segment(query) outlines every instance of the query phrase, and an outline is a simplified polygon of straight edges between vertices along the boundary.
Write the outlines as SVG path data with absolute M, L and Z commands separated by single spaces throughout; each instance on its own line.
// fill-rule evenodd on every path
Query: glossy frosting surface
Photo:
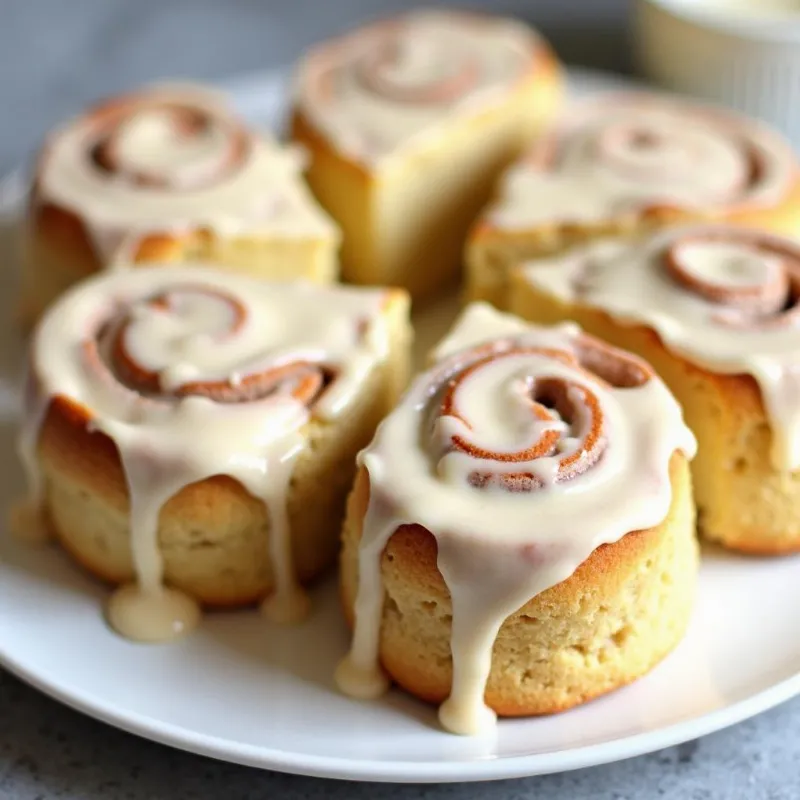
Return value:
M 531 326 L 480 303 L 466 309 L 453 331 L 436 351 L 437 365 L 417 379 L 396 409 L 385 420 L 360 459 L 369 476 L 370 496 L 359 550 L 359 581 L 352 648 L 336 674 L 342 690 L 359 697 L 376 695 L 387 686 L 378 662 L 383 599 L 381 556 L 390 537 L 402 524 L 420 524 L 438 540 L 438 566 L 452 599 L 453 682 L 450 696 L 439 710 L 443 726 L 456 733 L 477 734 L 491 726 L 494 716 L 483 700 L 494 640 L 504 620 L 535 596 L 567 578 L 599 545 L 617 541 L 630 532 L 662 523 L 671 504 L 670 459 L 677 449 L 692 457 L 695 444 L 673 396 L 644 363 L 585 336 L 575 325 L 546 328 Z
M 572 251 L 563 257 L 535 262 L 524 268 L 525 279 L 538 289 L 564 301 L 602 309 L 621 322 L 644 324 L 656 331 L 667 349 L 714 373 L 752 375 L 758 382 L 773 430 L 773 459 L 775 466 L 789 471 L 800 468 L 800 287 L 800 248 L 795 241 L 722 225 L 680 228 L 632 245 L 618 241 L 606 241 Z
M 38 169 L 35 196 L 37 203 L 50 203 L 73 212 L 82 221 L 104 264 L 131 259 L 140 240 L 148 234 L 180 234 L 206 228 L 222 235 L 273 235 L 283 237 L 337 237 L 335 226 L 313 201 L 301 178 L 303 160 L 300 151 L 280 146 L 267 136 L 249 131 L 232 113 L 221 95 L 192 85 L 164 85 L 111 101 L 76 119 L 49 136 Z
M 31 357 L 31 387 L 20 442 L 21 457 L 29 473 L 32 505 L 39 505 L 47 499 L 37 449 L 41 427 L 55 398 L 80 409 L 89 430 L 103 432 L 116 445 L 129 489 L 131 543 L 137 584 L 122 588 L 112 600 L 108 616 L 119 632 L 136 639 L 163 639 L 184 631 L 198 619 L 197 609 L 188 597 L 163 585 L 163 559 L 158 542 L 159 513 L 165 503 L 187 485 L 218 475 L 229 475 L 265 504 L 270 519 L 269 556 L 274 578 L 274 593 L 265 601 L 265 611 L 277 619 L 289 621 L 303 617 L 308 603 L 293 571 L 286 497 L 295 463 L 307 444 L 305 429 L 310 420 L 332 420 L 347 412 L 368 376 L 388 355 L 388 331 L 382 312 L 389 295 L 385 290 L 268 283 L 203 269 L 163 267 L 106 274 L 90 280 L 72 290 L 49 311 L 34 335 Z
M 664 208 L 688 209 L 713 214 L 742 208 L 774 206 L 782 201 L 797 181 L 797 161 L 792 149 L 777 134 L 758 123 L 723 111 L 659 95 L 635 94 L 611 94 L 575 104 L 561 125 L 533 147 L 526 157 L 509 169 L 501 183 L 498 199 L 488 210 L 484 220 L 497 228 L 513 230 L 550 223 L 595 223 Z
M 456 115 L 473 114 L 502 101 L 532 69 L 541 42 L 533 31 L 520 22 L 465 12 L 434 10 L 417 10 L 398 18 L 373 24 L 312 49 L 299 66 L 295 84 L 295 101 L 299 109 L 338 149 L 363 162 L 377 163 L 404 147 L 437 132 Z

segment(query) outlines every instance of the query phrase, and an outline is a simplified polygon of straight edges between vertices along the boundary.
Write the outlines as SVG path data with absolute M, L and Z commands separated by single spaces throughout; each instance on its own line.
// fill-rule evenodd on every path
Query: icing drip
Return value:
M 47 144 L 38 171 L 34 197 L 37 204 L 51 203 L 74 212 L 83 222 L 103 264 L 115 264 L 134 258 L 141 238 L 158 233 L 182 233 L 205 228 L 230 236 L 246 233 L 300 237 L 305 236 L 336 237 L 334 226 L 314 203 L 301 181 L 302 160 L 299 152 L 279 147 L 274 141 L 248 132 L 214 93 L 192 86 L 163 86 L 106 103 L 54 133 Z
M 785 197 L 797 177 L 797 160 L 788 144 L 758 123 L 721 111 L 654 95 L 633 95 L 603 97 L 576 106 L 562 127 L 536 145 L 527 157 L 509 170 L 502 181 L 499 200 L 487 211 L 487 221 L 498 228 L 515 229 L 551 222 L 596 222 L 668 207 L 718 212 L 746 207 L 775 205 Z
M 163 584 L 164 564 L 158 541 L 159 514 L 165 503 L 188 485 L 218 475 L 229 475 L 264 503 L 269 515 L 269 555 L 275 591 L 264 603 L 264 612 L 275 621 L 290 622 L 304 617 L 309 605 L 293 568 L 286 495 L 296 460 L 305 447 L 304 428 L 312 416 L 327 421 L 347 411 L 365 378 L 386 355 L 389 340 L 379 321 L 386 293 L 380 290 L 322 289 L 303 284 L 271 284 L 204 270 L 161 268 L 99 276 L 74 289 L 50 311 L 35 334 L 31 359 L 34 390 L 28 402 L 19 448 L 31 478 L 31 505 L 41 505 L 46 499 L 36 451 L 41 427 L 52 401 L 65 402 L 78 410 L 90 430 L 102 432 L 116 444 L 128 487 L 132 558 L 137 583 L 120 588 L 111 600 L 108 619 L 121 634 L 140 640 L 162 640 L 188 631 L 200 615 L 194 600 Z
M 362 161 L 375 163 L 421 138 L 436 132 L 456 114 L 471 113 L 502 100 L 532 68 L 541 45 L 534 33 L 523 25 L 507 20 L 495 20 L 461 12 L 417 11 L 395 20 L 377 23 L 315 48 L 303 61 L 296 77 L 296 101 L 303 114 L 341 150 Z
M 38 431 L 43 421 L 46 408 L 38 399 L 39 389 L 35 375 L 29 374 L 26 381 L 23 405 L 25 411 L 26 421 L 20 431 L 17 449 L 27 486 L 27 496 L 13 504 L 9 511 L 7 522 L 11 533 L 17 538 L 32 544 L 42 544 L 51 540 L 50 532 L 43 515 L 43 482 L 38 467 L 35 450 Z
M 370 494 L 359 551 L 359 579 L 352 647 L 336 673 L 341 690 L 358 697 L 374 697 L 388 685 L 378 663 L 384 590 L 381 577 L 381 557 L 390 537 L 402 524 L 419 524 L 436 536 L 439 567 L 452 601 L 451 646 L 453 669 L 451 694 L 439 710 L 440 721 L 448 730 L 463 734 L 480 733 L 495 717 L 483 701 L 495 639 L 503 621 L 533 597 L 569 577 L 598 546 L 662 522 L 672 501 L 668 462 L 677 448 L 691 458 L 696 446 L 673 397 L 644 363 L 590 338 L 571 325 L 548 329 L 530 326 L 479 303 L 467 308 L 452 334 L 437 351 L 437 366 L 418 378 L 398 407 L 386 418 L 360 460 L 368 475 Z
M 800 345 L 800 248 L 795 241 L 721 225 L 685 228 L 663 233 L 635 246 L 608 240 L 552 260 L 539 261 L 525 268 L 525 279 L 540 290 L 566 301 L 600 308 L 625 323 L 643 323 L 656 331 L 667 348 L 699 366 L 719 374 L 750 374 L 758 382 L 773 430 L 772 459 L 775 467 L 788 472 L 800 468 L 800 366 L 797 355 Z

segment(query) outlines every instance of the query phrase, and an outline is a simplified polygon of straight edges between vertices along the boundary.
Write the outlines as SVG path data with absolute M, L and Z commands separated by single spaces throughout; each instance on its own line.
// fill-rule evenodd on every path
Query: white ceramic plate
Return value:
M 698 605 L 689 634 L 677 651 L 644 680 L 615 694 L 554 718 L 501 721 L 496 734 L 478 739 L 457 738 L 439 730 L 433 710 L 396 691 L 377 703 L 357 703 L 335 692 L 331 675 L 348 642 L 332 580 L 314 592 L 314 615 L 298 629 L 274 628 L 253 612 L 209 615 L 196 635 L 169 646 L 140 646 L 120 639 L 107 629 L 100 614 L 106 590 L 79 573 L 56 548 L 32 549 L 3 536 L 0 540 L 0 664 L 43 691 L 96 718 L 162 743 L 230 761 L 290 772 L 350 779 L 405 781 L 456 781 L 506 778 L 583 767 L 637 755 L 706 734 L 766 709 L 800 692 L 800 644 L 793 610 L 800 607 L 800 559 L 750 560 L 711 550 L 704 554 Z M 13 454 L 13 425 L 16 412 L 20 342 L 10 324 L 11 287 L 0 285 L 0 503 L 7 507 L 23 488 Z M 257 120 L 277 119 L 282 110 L 281 83 L 271 76 L 236 83 L 239 106 Z M 419 320 L 424 340 L 439 334 L 450 321 L 454 304 L 446 301 Z M 613 79 L 576 77 L 577 88 L 609 87 Z

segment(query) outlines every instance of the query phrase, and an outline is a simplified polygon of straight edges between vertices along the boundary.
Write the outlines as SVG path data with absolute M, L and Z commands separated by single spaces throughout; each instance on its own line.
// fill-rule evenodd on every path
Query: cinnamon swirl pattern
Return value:
M 753 208 L 776 206 L 785 199 L 797 182 L 797 161 L 789 145 L 775 133 L 755 122 L 722 111 L 668 98 L 634 94 L 590 100 L 577 107 L 551 135 L 545 138 L 517 165 L 509 171 L 503 183 L 499 202 L 488 213 L 488 223 L 509 230 L 536 224 L 595 222 L 632 214 L 656 215 L 663 211 L 688 209 L 715 215 Z
M 800 185 L 797 159 L 788 143 L 761 124 L 727 112 L 672 98 L 645 94 L 623 94 L 584 101 L 566 115 L 563 121 L 504 174 L 495 201 L 485 210 L 468 243 L 468 295 L 473 299 L 485 299 L 505 308 L 508 277 L 512 268 L 525 259 L 544 257 L 600 236 L 632 236 L 677 223 L 723 221 L 787 233 L 800 232 Z
M 635 244 L 608 240 L 555 259 L 537 262 L 519 270 L 512 293 L 514 309 L 535 319 L 546 305 L 553 306 L 552 319 L 575 316 L 597 333 L 638 351 L 657 365 L 687 409 L 702 446 L 696 473 L 699 506 L 709 510 L 702 518 L 703 528 L 712 536 L 745 549 L 791 549 L 800 539 L 797 521 L 781 520 L 781 535 L 770 544 L 769 524 L 755 521 L 756 508 L 771 514 L 783 504 L 795 505 L 792 476 L 800 469 L 800 364 L 799 353 L 800 248 L 794 240 L 725 225 L 676 228 Z M 743 491 L 730 486 L 723 493 L 721 484 L 746 478 L 749 493 L 760 487 L 761 496 L 739 520 L 718 517 L 719 504 L 734 505 Z M 637 332 L 635 325 L 656 332 L 658 344 Z M 746 519 L 751 532 L 735 534 Z M 681 360 L 696 368 L 689 373 L 678 364 Z M 719 484 L 711 491 L 711 475 Z
M 368 26 L 314 49 L 301 63 L 296 80 L 297 109 L 338 149 L 365 163 L 375 163 L 449 123 L 459 113 L 472 114 L 501 100 L 531 73 L 542 45 L 534 32 L 519 23 L 461 12 L 418 11 L 399 18 Z
M 246 128 L 216 93 L 194 86 L 164 85 L 107 101 L 50 135 L 38 163 L 31 205 L 31 270 L 46 256 L 55 259 L 61 247 L 63 263 L 52 264 L 51 282 L 65 284 L 100 267 L 146 259 L 182 260 L 188 255 L 196 260 L 207 250 L 231 251 L 221 263 L 278 279 L 287 271 L 279 250 L 267 250 L 267 243 L 285 248 L 311 242 L 326 252 L 318 255 L 326 264 L 308 264 L 295 252 L 294 275 L 329 279 L 337 235 L 334 225 L 316 205 L 301 181 L 302 160 L 298 152 L 283 148 Z M 264 249 L 251 264 L 230 243 L 252 239 L 250 250 Z
M 308 603 L 299 581 L 319 573 L 335 550 L 336 507 L 342 504 L 344 488 L 319 486 L 322 470 L 344 471 L 392 398 L 390 368 L 402 371 L 389 319 L 402 335 L 403 295 L 379 290 L 327 289 L 304 284 L 271 284 L 205 270 L 163 267 L 97 277 L 72 290 L 43 320 L 32 343 L 30 393 L 19 447 L 30 478 L 30 505 L 41 510 L 48 525 L 80 561 L 103 576 L 123 585 L 112 598 L 108 611 L 111 624 L 123 635 L 142 640 L 162 640 L 184 632 L 198 620 L 197 601 L 227 605 L 251 601 L 270 591 L 263 608 L 272 619 L 289 622 L 303 617 Z M 302 506 L 311 499 L 296 497 L 301 481 L 330 519 L 305 521 L 327 540 L 309 541 L 312 558 L 294 538 L 303 534 Z M 103 536 L 105 527 L 114 529 L 130 548 L 114 562 L 116 540 L 82 541 L 76 523 Z M 344 416 L 356 416 L 345 435 L 336 432 Z M 341 478 L 328 476 L 328 483 L 342 484 Z
M 307 178 L 316 196 L 339 225 L 343 234 L 341 257 L 343 279 L 351 283 L 402 286 L 416 299 L 433 295 L 453 280 L 462 267 L 464 243 L 469 229 L 491 195 L 492 188 L 502 169 L 512 162 L 551 119 L 561 99 L 562 69 L 546 43 L 522 23 L 487 15 L 441 10 L 416 10 L 402 16 L 363 27 L 344 36 L 315 46 L 300 61 L 295 75 L 291 136 L 311 154 Z
M 758 381 L 774 431 L 772 457 L 775 468 L 793 471 L 800 468 L 800 413 L 797 378 L 800 310 L 797 305 L 800 286 L 800 247 L 793 241 L 724 226 L 681 228 L 661 235 L 638 247 L 606 242 L 558 261 L 529 267 L 526 279 L 556 295 L 606 310 L 616 319 L 651 326 L 670 350 L 707 369 L 721 374 L 750 374 Z
M 661 525 L 672 511 L 671 462 L 676 450 L 691 458 L 695 443 L 672 396 L 644 362 L 592 339 L 570 324 L 551 329 L 531 327 L 480 304 L 468 308 L 453 334 L 439 347 L 437 365 L 418 379 L 396 409 L 382 422 L 372 443 L 359 457 L 369 491 L 357 553 L 357 592 L 352 596 L 355 626 L 351 650 L 336 674 L 343 690 L 356 696 L 375 696 L 387 686 L 380 664 L 392 660 L 381 648 L 386 565 L 381 563 L 393 537 L 413 530 L 436 538 L 433 560 L 450 596 L 449 653 L 453 676 L 439 715 L 445 729 L 471 735 L 490 725 L 496 713 L 484 703 L 492 666 L 493 646 L 506 619 L 552 587 L 568 579 L 601 545 L 618 542 L 628 533 Z M 415 654 L 424 672 L 442 661 L 441 649 L 434 656 Z M 542 713 L 543 707 L 521 706 L 507 713 Z M 562 707 L 582 701 L 574 697 L 557 701 Z M 417 693 L 432 700 L 438 692 L 421 689 Z M 683 539 L 691 541 L 691 514 Z M 413 546 L 422 553 L 424 541 Z

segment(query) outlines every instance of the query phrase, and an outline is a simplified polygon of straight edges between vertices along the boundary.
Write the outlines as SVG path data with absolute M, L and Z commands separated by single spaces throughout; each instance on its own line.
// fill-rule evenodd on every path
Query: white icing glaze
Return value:
M 190 633 L 199 624 L 201 613 L 199 607 L 189 596 L 173 588 L 160 586 L 144 591 L 136 584 L 126 584 L 117 590 L 109 600 L 106 612 L 109 624 L 121 635 L 134 641 L 153 643 L 167 641 Z
M 615 388 L 575 365 L 540 352 L 546 347 L 577 357 L 587 340 L 573 324 L 549 329 L 531 326 L 477 303 L 465 311 L 453 332 L 437 350 L 438 365 L 418 378 L 397 408 L 385 419 L 360 461 L 369 474 L 370 498 L 359 549 L 359 580 L 352 647 L 336 673 L 341 690 L 358 697 L 377 696 L 388 684 L 378 665 L 383 599 L 380 558 L 389 539 L 401 524 L 419 524 L 431 532 L 438 543 L 438 565 L 452 598 L 452 633 L 453 682 L 450 696 L 440 709 L 441 724 L 453 732 L 472 735 L 486 729 L 495 716 L 483 701 L 495 637 L 505 619 L 533 597 L 565 579 L 601 544 L 615 542 L 631 531 L 648 528 L 662 522 L 671 504 L 670 459 L 677 448 L 691 458 L 695 447 L 693 436 L 683 423 L 679 407 L 662 382 L 627 355 L 624 361 L 641 374 L 642 383 L 631 388 Z M 556 431 L 561 443 L 542 455 L 509 462 L 460 451 L 453 436 L 468 437 L 472 445 L 520 453 L 547 430 Z M 547 423 L 533 414 L 538 388 L 541 382 L 563 382 L 572 410 L 568 419 L 551 411 Z M 587 437 L 588 396 L 595 398 L 603 421 L 593 446 Z M 527 472 L 542 484 L 529 491 L 507 491 L 499 482 Z M 441 410 L 454 383 L 458 386 L 453 408 Z M 581 475 L 558 463 L 572 456 Z M 491 478 L 478 486 L 475 475 Z
M 767 283 L 771 275 L 782 268 L 782 260 L 778 255 L 759 253 L 758 248 L 725 242 L 705 242 L 701 241 L 688 243 L 679 247 L 681 260 L 686 271 L 692 278 L 724 288 L 757 288 Z
M 644 324 L 656 331 L 669 350 L 714 373 L 752 375 L 758 382 L 773 430 L 773 464 L 784 471 L 800 469 L 800 317 L 796 308 L 800 280 L 800 245 L 795 241 L 723 225 L 678 228 L 634 245 L 608 240 L 575 250 L 562 257 L 534 262 L 524 267 L 525 279 L 539 290 L 567 302 L 601 309 L 622 322 Z M 668 267 L 667 254 L 678 254 L 689 282 L 678 280 Z
M 775 205 L 782 201 L 797 179 L 797 160 L 789 145 L 761 124 L 718 110 L 659 95 L 633 94 L 602 97 L 575 105 L 563 125 L 542 141 L 522 160 L 508 170 L 501 183 L 498 200 L 486 211 L 485 220 L 498 228 L 514 230 L 547 223 L 594 223 L 620 218 L 656 207 L 673 207 L 715 214 L 742 207 Z
M 165 503 L 187 485 L 217 475 L 229 475 L 266 504 L 270 517 L 270 557 L 275 590 L 265 603 L 264 612 L 279 622 L 300 619 L 309 605 L 294 573 L 285 495 L 297 457 L 305 447 L 304 427 L 311 417 L 333 419 L 347 411 L 366 377 L 387 356 L 388 334 L 381 312 L 388 295 L 381 289 L 322 288 L 304 284 L 270 284 L 208 269 L 160 267 L 102 275 L 77 286 L 52 308 L 35 333 L 31 357 L 32 382 L 19 446 L 29 475 L 32 505 L 47 503 L 36 451 L 43 421 L 52 398 L 67 399 L 85 411 L 90 429 L 105 433 L 117 447 L 129 490 L 131 545 L 137 585 L 120 589 L 109 607 L 110 622 L 123 634 L 142 640 L 165 639 L 190 629 L 200 615 L 192 599 L 163 585 L 163 561 L 158 542 L 159 513 Z
M 113 151 L 119 173 L 132 175 L 141 174 L 151 176 L 176 190 L 214 182 L 216 175 L 224 172 L 229 158 L 229 149 L 235 132 L 230 130 L 231 125 L 217 124 L 193 136 L 181 132 L 168 108 L 155 107 L 147 111 L 142 111 L 122 120 L 115 131 Z
M 55 204 L 76 214 L 83 222 L 104 265 L 130 260 L 139 241 L 147 235 L 209 229 L 231 237 L 242 234 L 332 238 L 339 236 L 333 224 L 312 199 L 301 178 L 303 162 L 300 151 L 282 147 L 270 139 L 245 130 L 217 94 L 191 85 L 155 87 L 120 99 L 80 117 L 51 135 L 40 162 L 35 197 L 38 202 Z M 91 156 L 100 147 L 114 169 L 103 168 Z
M 370 25 L 312 49 L 300 64 L 295 81 L 295 100 L 298 108 L 338 149 L 365 163 L 378 164 L 398 151 L 438 132 L 457 115 L 476 113 L 503 100 L 532 69 L 542 43 L 531 29 L 518 22 L 455 11 L 418 10 L 396 19 Z

